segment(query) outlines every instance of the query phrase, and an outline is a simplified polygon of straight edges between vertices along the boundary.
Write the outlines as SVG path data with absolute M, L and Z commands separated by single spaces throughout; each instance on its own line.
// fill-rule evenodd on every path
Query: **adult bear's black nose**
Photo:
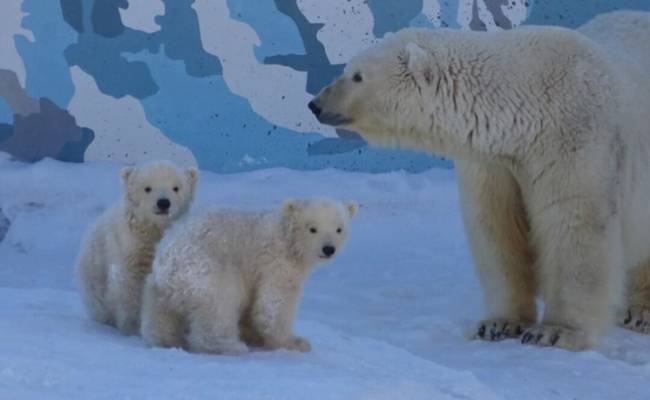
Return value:
M 159 199 L 158 199 L 156 204 L 159 209 L 163 211 L 165 211 L 169 209 L 171 205 L 171 203 L 169 199 L 165 198 L 161 198 Z
M 311 100 L 308 104 L 308 107 L 317 118 L 321 113 L 322 110 L 312 101 Z
M 331 246 L 327 245 L 322 248 L 323 253 L 328 257 L 332 256 L 335 252 L 336 250 L 334 246 Z

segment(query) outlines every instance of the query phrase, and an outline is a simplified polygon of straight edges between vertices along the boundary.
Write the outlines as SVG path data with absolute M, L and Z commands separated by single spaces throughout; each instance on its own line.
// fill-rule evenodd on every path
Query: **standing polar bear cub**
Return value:
M 172 222 L 187 212 L 192 200 L 199 172 L 193 168 L 182 170 L 169 162 L 157 161 L 136 168 L 126 167 L 121 172 L 124 194 L 123 199 L 104 213 L 90 229 L 83 242 L 76 266 L 76 274 L 83 301 L 91 318 L 103 323 L 115 326 L 124 334 L 138 333 L 142 287 L 146 276 L 150 271 L 155 249 L 165 230 Z
M 338 254 L 346 238 L 349 220 L 356 210 L 356 205 L 339 203 L 328 200 L 290 201 L 285 202 L 281 212 L 250 212 L 214 209 L 178 224 L 165 236 L 157 252 L 151 275 L 147 279 L 144 292 L 142 314 L 142 336 L 149 344 L 167 347 L 181 347 L 197 352 L 232 354 L 247 352 L 249 345 L 272 349 L 281 348 L 309 351 L 311 346 L 307 340 L 293 335 L 293 322 L 302 283 L 314 265 L 327 260 Z
M 522 342 L 579 350 L 596 344 L 623 297 L 625 273 L 631 276 L 623 325 L 641 331 L 650 326 L 650 132 L 650 13 L 616 12 L 600 16 L 575 31 L 554 27 L 526 27 L 490 33 L 443 30 L 405 29 L 358 55 L 347 64 L 344 73 L 309 103 L 309 107 L 322 123 L 354 129 L 371 143 L 420 149 L 455 158 L 466 231 L 485 297 L 487 317 L 477 328 L 476 336 L 489 341 L 521 336 Z M 539 293 L 545 302 L 544 315 L 538 322 L 535 298 Z

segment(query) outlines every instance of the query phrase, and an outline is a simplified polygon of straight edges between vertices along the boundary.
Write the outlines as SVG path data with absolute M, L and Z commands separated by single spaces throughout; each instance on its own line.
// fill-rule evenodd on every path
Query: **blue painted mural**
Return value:
M 509 29 L 520 24 L 555 24 L 574 28 L 599 13 L 621 8 L 650 10 L 650 0 L 589 1 L 574 0 L 306 0 L 3 0 L 0 24 L 0 149 L 24 161 L 35 161 L 46 157 L 75 162 L 102 160 L 130 163 L 163 157 L 221 173 L 280 166 L 298 169 L 338 168 L 356 171 L 379 172 L 400 169 L 417 172 L 435 166 L 451 166 L 448 162 L 422 154 L 371 148 L 354 132 L 321 126 L 306 109 L 308 100 L 341 71 L 348 58 L 385 35 L 407 26 L 483 30 Z

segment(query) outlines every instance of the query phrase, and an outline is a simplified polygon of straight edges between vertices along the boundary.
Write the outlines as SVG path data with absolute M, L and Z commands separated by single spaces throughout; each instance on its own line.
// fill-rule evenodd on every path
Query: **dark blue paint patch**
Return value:
M 528 25 L 559 25 L 571 28 L 575 28 L 583 24 L 597 15 L 606 12 L 623 9 L 650 11 L 650 0 L 622 0 L 612 1 L 602 0 L 598 1 L 590 0 L 527 0 L 528 6 L 531 7 L 528 18 L 525 23 Z
M 479 16 L 477 0 L 473 0 L 472 7 L 471 18 L 469 26 L 471 30 L 476 31 L 487 31 L 487 27 L 485 23 L 481 20 Z
M 99 35 L 107 38 L 111 38 L 119 36 L 124 32 L 125 28 L 121 20 L 119 9 L 126 9 L 128 6 L 128 0 L 95 0 L 92 7 L 91 17 L 93 32 Z
M 62 54 L 65 48 L 74 42 L 76 33 L 69 25 L 64 22 L 60 3 L 55 1 L 25 0 L 22 5 L 22 9 L 27 15 L 23 18 L 22 26 L 32 32 L 36 41 L 32 42 L 20 34 L 15 37 L 16 48 L 24 62 L 26 71 L 26 93 L 32 97 L 46 97 L 52 100 L 61 108 L 66 108 L 74 92 L 74 86 L 70 76 L 69 68 Z
M 1 143 L 7 140 L 12 136 L 14 131 L 13 127 L 14 126 L 10 124 L 0 123 L 0 145 L 2 144 Z
M 94 132 L 88 128 L 81 128 L 81 138 L 77 141 L 70 141 L 66 142 L 56 157 L 57 160 L 68 162 L 75 162 L 80 163 L 84 161 L 84 155 L 86 150 L 95 137 Z
M 257 60 L 263 63 L 265 57 L 283 54 L 304 54 L 304 48 L 302 44 L 300 35 L 293 21 L 285 15 L 280 13 L 272 0 L 261 0 L 257 1 L 243 0 L 228 0 L 227 2 L 231 18 L 238 21 L 245 23 L 255 30 L 261 42 L 261 45 L 255 47 L 254 52 Z
M 422 0 L 406 0 L 396 1 L 374 0 L 368 0 L 367 3 L 372 13 L 374 20 L 373 34 L 377 37 L 382 37 L 389 32 L 395 32 L 405 27 L 409 26 L 410 22 L 416 18 L 421 13 L 423 5 Z
M 82 0 L 60 0 L 60 4 L 64 20 L 78 33 L 84 33 L 83 14 L 83 9 Z
M 271 125 L 253 111 L 247 100 L 231 93 L 221 76 L 194 78 L 182 73 L 182 64 L 155 54 L 143 52 L 129 57 L 148 63 L 156 81 L 160 83 L 160 92 L 142 101 L 145 112 L 150 123 L 158 128 L 174 142 L 191 148 L 202 169 L 225 173 L 273 167 L 286 167 L 296 169 L 310 170 L 331 167 L 355 171 L 383 172 L 400 169 L 416 172 L 425 170 L 435 166 L 450 166 L 448 162 L 424 155 L 403 151 L 392 151 L 363 147 L 350 152 L 309 155 L 310 147 L 324 139 L 320 134 L 302 134 Z M 191 98 L 193 101 L 177 102 L 177 98 Z
M 191 7 L 194 0 L 164 0 L 165 8 L 165 15 L 155 17 L 155 22 L 161 26 L 161 30 L 155 34 L 156 39 L 164 45 L 165 55 L 174 60 L 184 60 L 187 73 L 192 76 L 199 77 L 222 74 L 222 67 L 218 58 L 208 53 L 203 48 L 199 28 L 197 12 Z
M 488 11 L 492 16 L 494 22 L 496 26 L 505 29 L 512 29 L 512 24 L 503 11 L 503 7 L 511 7 L 510 0 L 484 0 L 484 3 Z
M 123 53 L 141 51 L 142 44 L 147 42 L 148 34 L 129 29 L 117 38 L 109 39 L 89 33 L 79 35 L 78 42 L 67 48 L 64 53 L 66 59 L 71 66 L 78 66 L 96 80 L 99 90 L 103 93 L 119 98 L 129 95 L 139 99 L 145 98 L 154 94 L 158 91 L 158 86 L 151 76 L 149 69 L 144 62 L 128 62 Z
M 6 236 L 8 232 L 11 225 L 11 222 L 1 209 L 3 208 L 0 208 L 0 242 L 2 242 Z
M 80 142 L 79 146 L 74 146 L 68 151 L 67 156 L 71 158 L 83 159 L 83 154 L 87 146 L 80 145 L 86 142 L 90 143 L 86 135 L 85 139 L 81 128 L 76 125 L 76 121 L 67 111 L 63 110 L 50 100 L 45 98 L 39 99 L 40 111 L 26 116 L 14 114 L 13 133 L 4 140 L 0 141 L 0 150 L 5 151 L 20 160 L 28 162 L 34 162 L 46 157 L 57 157 L 68 142 Z M 73 155 L 70 151 L 75 150 L 80 154 Z
M 307 79 L 306 90 L 308 93 L 315 94 L 323 87 L 329 83 L 337 76 L 341 74 L 344 66 L 343 64 L 332 65 L 327 57 L 325 49 L 323 45 L 317 38 L 317 34 L 324 24 L 312 24 L 307 19 L 300 11 L 295 0 L 274 0 L 278 10 L 292 19 L 296 25 L 300 34 L 305 50 L 305 55 L 294 54 L 273 56 L 265 58 L 264 62 L 267 64 L 274 64 L 288 66 L 299 71 L 303 71 L 307 73 Z
M 364 140 L 358 139 L 357 140 L 351 139 L 327 138 L 310 144 L 308 148 L 308 155 L 331 155 L 351 152 L 367 146 L 367 144 Z
M 0 123 L 11 123 L 13 119 L 13 112 L 3 97 L 0 97 Z
M 145 63 L 127 61 L 123 53 L 136 53 L 145 50 L 156 54 L 162 45 L 166 55 L 173 59 L 183 60 L 188 74 L 199 77 L 221 74 L 222 68 L 218 58 L 206 52 L 202 47 L 196 12 L 191 7 L 193 0 L 164 1 L 166 10 L 164 15 L 156 17 L 156 22 L 161 26 L 161 30 L 153 33 L 149 33 L 125 27 L 121 20 L 119 9 L 128 7 L 127 0 L 85 0 L 83 6 L 87 11 L 83 18 L 83 25 L 93 27 L 78 36 L 77 42 L 66 49 L 64 55 L 69 64 L 78 66 L 93 77 L 102 93 L 118 98 L 128 95 L 142 99 L 157 93 L 158 87 Z M 75 15 L 81 13 L 81 4 L 75 3 L 66 8 L 65 12 Z

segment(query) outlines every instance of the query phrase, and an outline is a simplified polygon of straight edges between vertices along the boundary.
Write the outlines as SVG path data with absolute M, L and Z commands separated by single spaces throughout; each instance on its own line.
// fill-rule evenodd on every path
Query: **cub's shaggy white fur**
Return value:
M 158 161 L 134 168 L 126 167 L 120 172 L 125 193 L 123 199 L 103 214 L 91 228 L 84 239 L 76 266 L 76 274 L 83 301 L 91 318 L 103 323 L 115 326 L 124 334 L 138 333 L 142 287 L 146 276 L 150 271 L 156 247 L 167 227 L 175 220 L 186 213 L 192 201 L 198 173 L 194 168 L 183 170 L 168 162 Z
M 303 281 L 314 265 L 338 255 L 347 235 L 349 219 L 357 211 L 354 204 L 342 204 L 328 200 L 290 201 L 285 202 L 282 212 L 249 212 L 219 209 L 211 210 L 178 224 L 167 233 L 157 252 L 152 271 L 145 284 L 142 314 L 142 336 L 149 344 L 167 347 L 181 347 L 197 352 L 232 354 L 247 352 L 249 345 L 272 349 L 281 348 L 309 351 L 311 346 L 307 340 L 293 334 L 294 316 Z
M 625 270 L 635 269 L 623 323 L 630 328 L 647 329 L 650 325 L 650 118 L 650 13 L 616 12 L 599 16 L 576 31 L 555 27 L 521 27 L 514 30 L 484 33 L 449 30 L 406 29 L 352 58 L 341 77 L 325 88 L 309 105 L 321 122 L 355 130 L 372 143 L 415 148 L 452 157 L 456 162 L 465 226 L 485 297 L 488 318 L 477 326 L 476 337 L 492 341 L 521 336 L 523 342 L 579 350 L 596 344 L 610 321 L 623 296 Z M 538 321 L 534 298 L 540 294 L 545 303 L 543 318 Z

